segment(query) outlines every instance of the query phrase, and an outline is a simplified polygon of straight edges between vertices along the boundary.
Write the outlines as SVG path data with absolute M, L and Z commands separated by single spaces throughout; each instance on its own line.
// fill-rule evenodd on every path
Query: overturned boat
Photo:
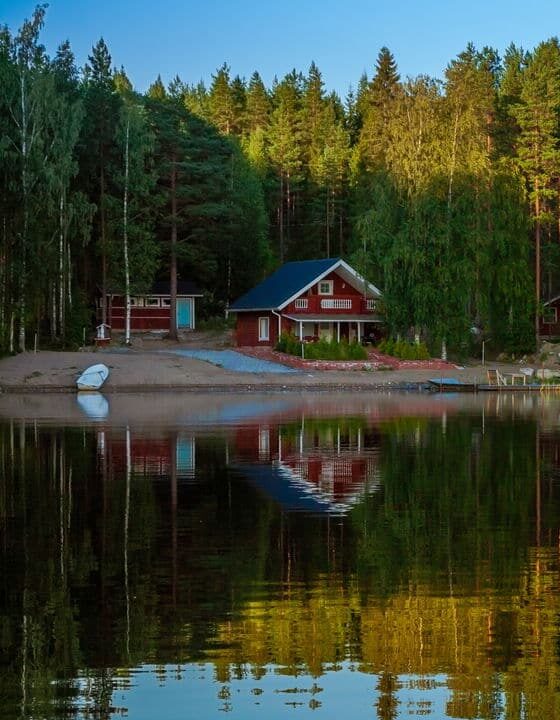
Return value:
M 89 367 L 79 376 L 76 382 L 77 388 L 80 391 L 95 391 L 100 389 L 108 377 L 109 373 L 109 370 L 107 366 L 103 364 L 97 364 Z

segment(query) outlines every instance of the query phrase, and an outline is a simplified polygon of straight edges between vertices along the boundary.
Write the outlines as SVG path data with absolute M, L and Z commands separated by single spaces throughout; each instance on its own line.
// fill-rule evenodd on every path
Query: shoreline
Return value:
M 482 385 L 487 383 L 486 372 L 488 366 L 476 365 L 461 367 L 451 365 L 447 368 L 421 367 L 394 369 L 318 369 L 311 366 L 294 373 L 252 373 L 231 371 L 205 361 L 161 351 L 147 350 L 133 350 L 124 352 L 116 350 L 67 352 L 63 351 L 50 351 L 28 352 L 0 359 L 0 394 L 28 394 L 77 393 L 75 381 L 85 367 L 102 362 L 110 368 L 110 376 L 102 388 L 103 393 L 152 393 L 171 392 L 190 393 L 273 392 L 282 393 L 305 392 L 325 393 L 342 392 L 358 393 L 389 390 L 424 392 L 429 379 L 454 377 L 461 381 Z M 519 372 L 519 365 L 491 363 L 504 373 Z

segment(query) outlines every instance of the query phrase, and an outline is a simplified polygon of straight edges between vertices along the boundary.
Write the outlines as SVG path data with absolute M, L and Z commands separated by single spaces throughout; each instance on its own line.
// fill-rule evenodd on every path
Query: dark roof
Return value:
M 307 514 L 318 515 L 328 514 L 335 515 L 344 515 L 350 510 L 352 503 L 350 498 L 348 502 L 338 502 L 324 493 L 317 487 L 299 477 L 290 467 L 267 464 L 258 464 L 238 463 L 230 466 L 257 489 L 277 503 L 287 512 L 302 512 Z
M 277 308 L 299 291 L 311 283 L 319 276 L 325 273 L 339 262 L 339 258 L 331 258 L 327 259 L 302 261 L 286 263 L 275 272 L 232 304 L 229 310 L 261 310 Z
M 134 292 L 133 295 L 150 296 L 148 295 L 165 296 L 170 296 L 170 280 L 164 281 L 157 281 L 153 283 L 150 290 L 145 293 L 140 293 Z M 177 295 L 194 296 L 203 296 L 201 291 L 191 280 L 177 280 Z M 124 295 L 124 291 L 119 287 L 111 287 L 107 289 L 107 293 L 112 295 L 119 296 Z
M 202 293 L 198 287 L 190 280 L 177 280 L 177 295 L 202 295 Z M 156 295 L 170 295 L 170 281 L 155 281 L 153 284 L 149 294 Z

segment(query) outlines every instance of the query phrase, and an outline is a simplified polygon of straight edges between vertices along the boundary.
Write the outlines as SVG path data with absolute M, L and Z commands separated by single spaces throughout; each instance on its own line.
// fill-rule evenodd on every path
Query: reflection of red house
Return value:
M 367 337 L 374 337 L 381 320 L 376 306 L 381 296 L 380 291 L 362 277 L 342 259 L 326 259 L 287 263 L 265 280 L 231 305 L 230 310 L 237 314 L 236 336 L 238 346 L 270 346 L 275 344 L 282 332 L 289 332 L 303 340 L 323 337 L 330 340 L 343 338 L 360 341 Z
M 246 472 L 251 469 L 250 479 L 257 480 L 261 488 L 292 509 L 300 509 L 333 512 L 343 512 L 363 497 L 364 492 L 373 491 L 378 487 L 377 474 L 377 436 L 360 428 L 349 429 L 333 423 L 332 427 L 319 430 L 303 425 L 300 431 L 289 435 L 276 424 L 263 424 L 238 430 L 235 439 L 234 463 Z M 307 502 L 298 507 L 297 493 Z M 318 506 L 314 508 L 308 502 L 313 498 Z M 256 474 L 254 468 L 261 468 Z

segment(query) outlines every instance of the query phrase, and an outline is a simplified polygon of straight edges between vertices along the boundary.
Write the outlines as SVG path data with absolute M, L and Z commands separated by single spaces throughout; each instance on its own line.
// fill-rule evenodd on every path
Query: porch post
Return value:
M 337 340 L 340 344 L 340 321 L 337 321 Z
M 361 321 L 357 321 L 357 339 L 358 345 L 361 341 Z
M 299 324 L 299 337 L 300 341 L 303 341 L 303 323 L 300 319 Z

